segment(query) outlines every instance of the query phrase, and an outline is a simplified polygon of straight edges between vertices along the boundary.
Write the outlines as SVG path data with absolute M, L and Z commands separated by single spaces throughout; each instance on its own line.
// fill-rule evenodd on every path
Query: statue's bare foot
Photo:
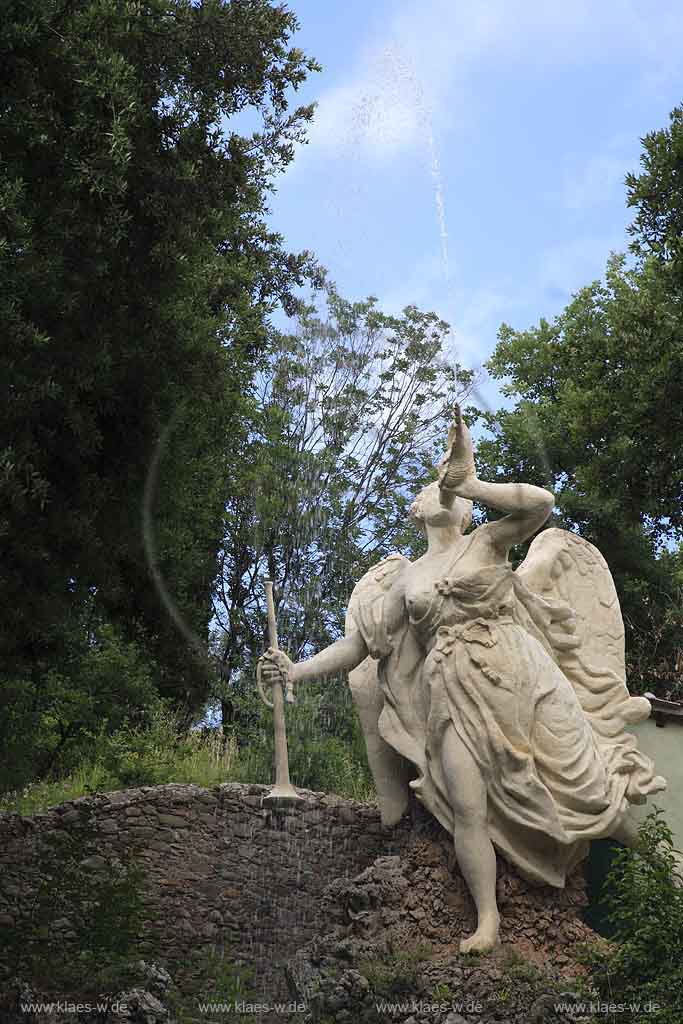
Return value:
M 460 953 L 481 952 L 487 952 L 491 950 L 499 944 L 499 919 L 498 915 L 490 915 L 481 919 L 475 932 L 470 936 L 460 942 Z

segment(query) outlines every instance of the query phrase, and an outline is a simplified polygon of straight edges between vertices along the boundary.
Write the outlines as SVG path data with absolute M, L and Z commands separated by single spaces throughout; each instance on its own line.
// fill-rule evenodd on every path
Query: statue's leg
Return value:
M 477 909 L 478 921 L 476 932 L 460 943 L 461 952 L 490 950 L 498 943 L 499 927 L 499 915 L 496 900 L 496 855 L 488 833 L 486 818 L 487 806 L 486 788 L 480 769 L 450 723 L 444 734 L 442 752 L 442 766 L 454 818 L 453 834 L 458 863 L 468 885 Z

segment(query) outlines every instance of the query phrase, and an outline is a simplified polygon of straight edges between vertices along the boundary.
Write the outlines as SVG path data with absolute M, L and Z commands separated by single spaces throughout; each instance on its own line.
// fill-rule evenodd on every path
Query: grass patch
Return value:
M 525 959 L 514 950 L 509 950 L 501 966 L 501 970 L 505 976 L 515 981 L 527 981 L 532 982 L 539 979 L 540 973 L 537 967 L 531 962 Z
M 253 987 L 253 969 L 243 965 L 238 965 L 228 957 L 215 952 L 206 952 L 199 950 L 190 955 L 190 959 L 197 974 L 196 991 L 181 993 L 176 986 L 168 992 L 165 1002 L 177 1024 L 206 1024 L 207 1019 L 218 1019 L 218 1014 L 209 1014 L 208 1018 L 205 1004 L 218 1003 L 226 1007 L 220 1015 L 221 1024 L 227 1024 L 254 1019 L 254 1014 L 240 1011 L 235 1006 L 241 1002 L 254 1002 L 256 998 Z
M 6 794 L 0 798 L 0 810 L 30 815 L 79 797 L 140 786 L 170 783 L 191 783 L 208 787 L 227 781 L 235 781 L 237 754 L 237 743 L 232 736 L 225 741 L 218 730 L 209 731 L 193 730 L 183 733 L 178 732 L 177 719 L 169 712 L 162 710 L 157 713 L 148 729 L 121 729 L 101 742 L 98 754 L 61 779 L 32 782 L 19 791 Z
M 175 783 L 193 783 L 206 788 L 227 782 L 272 784 L 274 756 L 272 717 L 267 711 L 259 729 L 253 732 L 246 746 L 239 747 L 236 735 L 224 735 L 220 729 L 181 730 L 177 717 L 165 707 L 160 706 L 152 713 L 150 722 L 145 728 L 124 726 L 109 736 L 102 734 L 98 739 L 95 755 L 87 758 L 65 777 L 32 782 L 21 789 L 0 796 L 0 811 L 31 815 L 80 797 L 138 787 Z M 288 717 L 290 775 L 295 786 L 333 793 L 363 802 L 373 802 L 375 793 L 367 764 L 350 742 L 315 728 L 303 707 Z
M 419 981 L 420 965 L 432 955 L 432 947 L 426 943 L 417 945 L 414 950 L 401 951 L 376 959 L 360 961 L 358 971 L 367 979 L 376 998 L 389 1001 L 413 995 L 419 990 Z

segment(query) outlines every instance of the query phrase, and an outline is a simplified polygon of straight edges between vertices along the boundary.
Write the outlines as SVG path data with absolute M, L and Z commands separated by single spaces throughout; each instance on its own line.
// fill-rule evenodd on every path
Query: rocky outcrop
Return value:
M 501 947 L 488 957 L 469 957 L 458 954 L 459 940 L 474 929 L 474 908 L 455 862 L 450 837 L 434 822 L 424 817 L 416 825 L 402 854 L 381 857 L 354 879 L 333 880 L 322 897 L 327 925 L 323 933 L 297 953 L 286 969 L 292 995 L 308 1004 L 307 1022 L 333 1020 L 339 1024 L 376 1023 L 390 1019 L 407 1024 L 464 1024 L 471 1022 L 505 1021 L 514 1024 L 581 1019 L 575 1008 L 568 1012 L 555 1011 L 555 1004 L 581 1001 L 575 990 L 582 987 L 584 970 L 577 958 L 580 946 L 597 938 L 581 917 L 586 901 L 584 877 L 578 870 L 562 891 L 528 885 L 504 860 L 498 860 L 498 896 L 502 914 Z

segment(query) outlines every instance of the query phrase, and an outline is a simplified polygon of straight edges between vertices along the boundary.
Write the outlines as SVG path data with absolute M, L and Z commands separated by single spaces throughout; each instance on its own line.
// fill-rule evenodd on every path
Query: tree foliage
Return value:
M 683 105 L 671 111 L 669 127 L 651 132 L 642 140 L 643 150 L 641 157 L 641 174 L 629 173 L 626 177 L 628 205 L 638 211 L 629 229 L 633 237 L 632 250 L 640 259 L 653 255 L 662 268 L 667 268 L 672 294 L 679 293 L 683 280 Z
M 295 660 L 311 655 L 342 635 L 345 609 L 354 584 L 375 561 L 398 549 L 410 555 L 419 548 L 419 539 L 407 519 L 407 509 L 417 490 L 431 478 L 434 462 L 443 451 L 454 402 L 469 393 L 473 374 L 448 361 L 443 350 L 448 327 L 434 315 L 408 306 L 399 317 L 381 313 L 374 298 L 355 303 L 344 300 L 328 285 L 322 312 L 311 306 L 300 313 L 295 334 L 282 334 L 257 382 L 258 413 L 242 454 L 248 469 L 229 503 L 216 599 L 216 647 L 223 666 L 223 710 L 227 722 L 233 714 L 241 677 L 247 690 L 253 690 L 253 662 L 264 650 L 262 578 L 268 574 L 276 583 L 280 643 Z
M 154 548 L 156 579 L 163 579 L 179 615 L 193 635 L 206 638 L 226 491 L 235 465 L 254 359 L 267 343 L 269 313 L 278 302 L 292 309 L 292 290 L 312 265 L 306 254 L 294 257 L 265 225 L 266 199 L 274 173 L 288 163 L 312 113 L 311 107 L 288 109 L 288 96 L 317 65 L 288 42 L 297 24 L 291 11 L 263 0 L 125 0 L 29 0 L 4 5 L 0 31 L 0 376 L 4 391 L 0 412 L 0 534 L 4 546 L 0 619 L 0 651 L 12 694 L 23 679 L 30 722 L 51 710 L 46 675 L 80 659 L 93 631 L 71 627 L 92 604 L 97 620 L 151 654 L 157 688 L 177 702 L 198 707 L 209 683 L 163 603 L 146 555 Z M 260 129 L 248 136 L 233 130 L 234 118 L 247 109 L 257 112 Z M 143 533 L 143 508 L 152 466 L 156 471 L 156 489 L 148 498 L 147 553 Z

